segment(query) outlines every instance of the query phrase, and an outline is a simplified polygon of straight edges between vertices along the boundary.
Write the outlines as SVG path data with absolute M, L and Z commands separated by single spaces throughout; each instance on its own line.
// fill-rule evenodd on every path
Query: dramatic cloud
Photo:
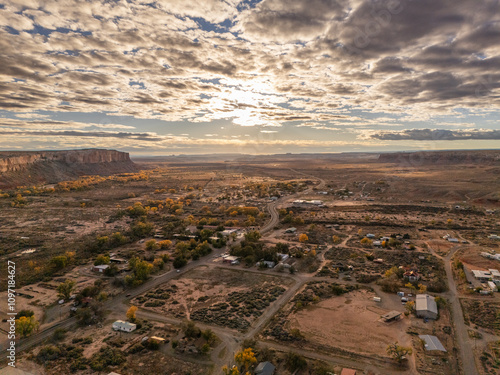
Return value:
M 155 134 L 153 138 L 190 134 L 192 144 L 203 147 L 207 134 L 225 134 L 220 129 L 229 124 L 228 139 L 236 139 L 250 128 L 257 128 L 246 137 L 257 143 L 262 134 L 285 136 L 283 147 L 294 146 L 299 139 L 313 147 L 332 142 L 375 144 L 391 140 L 389 133 L 409 137 L 413 129 L 436 128 L 440 124 L 467 123 L 468 128 L 479 128 L 494 132 L 499 128 L 500 108 L 500 3 L 496 0 L 210 0 L 198 2 L 171 0 L 113 2 L 105 1 L 10 0 L 0 7 L 0 118 L 0 128 L 22 133 L 27 145 L 44 131 L 68 132 L 56 135 L 61 147 L 70 145 L 69 138 L 72 131 L 89 133 L 74 136 L 94 142 L 91 146 L 118 136 L 97 135 L 100 131 L 133 129 L 130 134 Z M 3 149 L 18 146 L 13 137 L 6 137 L 0 144 Z M 484 147 L 492 147 L 488 137 L 481 138 L 478 131 L 467 140 L 484 140 Z M 365 131 L 373 131 L 372 138 L 356 139 Z M 448 136 L 435 134 L 427 140 L 446 140 Z M 149 136 L 141 136 L 140 141 L 153 143 Z M 439 131 L 457 130 L 453 124 Z M 389 130 L 399 125 L 398 133 Z

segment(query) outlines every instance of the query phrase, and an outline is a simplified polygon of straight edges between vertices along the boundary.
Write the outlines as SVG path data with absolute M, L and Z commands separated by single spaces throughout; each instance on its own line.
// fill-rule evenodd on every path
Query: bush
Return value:
M 47 362 L 52 361 L 58 359 L 61 355 L 61 351 L 58 346 L 48 345 L 50 346 L 46 346 L 42 347 L 36 357 L 37 362 L 44 364 Z

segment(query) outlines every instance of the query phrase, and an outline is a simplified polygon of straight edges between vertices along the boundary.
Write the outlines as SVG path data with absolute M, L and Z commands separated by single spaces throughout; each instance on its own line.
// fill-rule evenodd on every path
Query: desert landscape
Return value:
M 20 367 L 42 374 L 156 371 L 148 359 L 154 356 L 156 367 L 195 374 L 219 374 L 222 366 L 233 366 L 237 352 L 251 349 L 257 361 L 274 363 L 279 374 L 320 374 L 350 368 L 369 374 L 426 373 L 458 374 L 475 365 L 481 374 L 495 374 L 498 367 L 498 317 L 500 302 L 496 289 L 498 262 L 494 256 L 500 245 L 494 234 L 500 233 L 500 206 L 497 153 L 488 152 L 478 157 L 456 158 L 454 153 L 430 157 L 438 163 L 413 165 L 398 155 L 324 155 L 313 160 L 288 154 L 267 157 L 224 156 L 224 160 L 204 162 L 203 158 L 137 158 L 129 161 L 137 171 L 54 180 L 2 190 L 1 207 L 2 268 L 11 260 L 16 263 L 17 309 L 33 323 L 19 341 Z M 435 301 L 436 310 L 421 311 L 417 295 Z M 421 338 L 431 336 L 440 344 L 430 351 Z M 16 168 L 8 177 L 24 181 L 26 173 Z M 7 332 L 9 323 L 4 318 L 0 330 Z M 36 162 L 30 165 L 31 170 L 43 170 Z M 7 304 L 0 305 L 0 312 L 7 314 Z M 6 289 L 0 295 L 7 301 Z

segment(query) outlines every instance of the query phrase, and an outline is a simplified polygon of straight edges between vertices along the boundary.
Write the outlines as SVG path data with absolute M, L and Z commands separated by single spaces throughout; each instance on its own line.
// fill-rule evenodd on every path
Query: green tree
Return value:
M 66 300 L 69 299 L 76 283 L 73 280 L 67 279 L 57 287 L 58 297 Z
M 109 264 L 110 262 L 110 257 L 105 255 L 101 255 L 103 254 L 100 255 L 99 254 L 94 262 L 94 264 L 95 266 Z

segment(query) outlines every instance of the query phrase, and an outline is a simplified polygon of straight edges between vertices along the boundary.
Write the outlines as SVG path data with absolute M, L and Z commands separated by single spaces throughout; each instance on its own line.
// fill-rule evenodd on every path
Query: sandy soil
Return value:
M 388 324 L 380 321 L 380 315 L 388 311 L 378 308 L 372 298 L 375 294 L 364 291 L 356 291 L 343 296 L 331 298 L 320 302 L 318 304 L 295 313 L 290 316 L 290 329 L 297 328 L 305 335 L 306 339 L 325 346 L 337 347 L 354 352 L 368 354 L 386 355 L 385 351 L 388 344 L 397 341 L 405 345 L 408 339 L 405 331 L 408 325 L 408 320 L 404 319 Z

